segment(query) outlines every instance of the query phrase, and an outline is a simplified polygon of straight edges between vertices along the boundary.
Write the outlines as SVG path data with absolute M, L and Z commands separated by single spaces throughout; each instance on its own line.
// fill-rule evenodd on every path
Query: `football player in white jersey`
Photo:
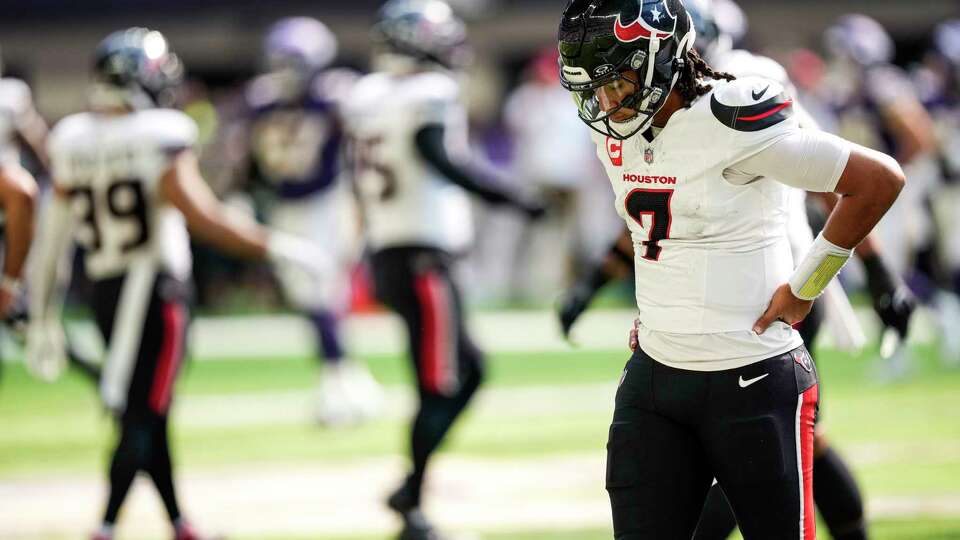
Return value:
M 138 471 L 150 474 L 170 518 L 176 540 L 201 538 L 179 512 L 168 444 L 168 414 L 176 379 L 184 354 L 191 268 L 188 229 L 199 239 L 236 255 L 271 260 L 298 261 L 306 268 L 312 268 L 313 244 L 279 233 L 272 232 L 241 216 L 231 216 L 214 197 L 199 173 L 194 146 L 198 126 L 182 112 L 167 108 L 184 69 L 160 33 L 143 28 L 132 28 L 111 34 L 97 47 L 89 96 L 90 112 L 72 115 L 59 122 L 51 133 L 48 148 L 52 163 L 54 196 L 44 215 L 36 274 L 32 274 L 27 356 L 42 364 L 63 356 L 58 307 L 53 298 L 55 277 L 66 249 L 73 239 L 83 248 L 86 272 L 93 283 L 92 310 L 107 347 L 100 387 L 103 404 L 117 416 L 119 435 L 109 469 L 110 490 L 103 522 L 94 539 L 111 540 L 118 512 Z
M 415 367 L 420 401 L 411 434 L 412 471 L 387 504 L 404 519 L 403 540 L 441 539 L 420 512 L 421 493 L 428 460 L 481 384 L 483 357 L 467 331 L 461 294 L 453 276 L 453 259 L 468 249 L 473 237 L 470 193 L 492 204 L 505 204 L 536 218 L 543 207 L 491 185 L 481 174 L 452 155 L 456 149 L 463 151 L 466 145 L 466 117 L 456 72 L 468 56 L 464 26 L 448 5 L 438 0 L 392 0 L 383 7 L 373 33 L 375 39 L 374 72 L 357 82 L 346 105 L 346 124 L 353 147 L 356 188 L 361 203 L 377 298 L 404 319 L 409 339 L 410 355 Z
M 15 162 L 0 163 L 0 208 L 4 238 L 3 247 L 3 269 L 0 278 L 0 320 L 5 320 L 13 315 L 22 291 L 21 283 L 25 263 L 33 235 L 34 210 L 37 188 L 36 183 L 31 174 Z
M 44 168 L 48 165 L 47 154 L 45 146 L 48 129 L 46 122 L 36 109 L 29 86 L 22 80 L 10 77 L 1 77 L 0 82 L 0 164 L 20 163 L 21 148 L 25 145 Z M 0 72 L 2 72 L 2 61 L 0 61 Z
M 632 232 L 638 311 L 637 347 L 622 375 L 609 437 L 606 485 L 611 499 L 615 537 L 620 540 L 691 538 L 713 478 L 717 479 L 735 511 L 746 539 L 815 539 L 812 474 L 814 425 L 819 389 L 814 363 L 792 324 L 802 321 L 819 295 L 898 196 L 904 175 L 893 158 L 818 131 L 801 129 L 782 85 L 766 78 L 738 78 L 712 70 L 692 48 L 696 37 L 692 22 L 680 0 L 572 0 L 564 11 L 559 30 L 562 84 L 573 94 L 581 118 L 596 131 L 595 140 L 616 195 L 616 209 Z M 841 199 L 807 254 L 794 268 L 786 228 L 792 188 L 841 194 Z
M 43 145 L 47 131 L 46 123 L 35 109 L 29 87 L 19 79 L 4 77 L 0 79 L 0 225 L 4 237 L 3 272 L 0 278 L 0 319 L 14 325 L 16 320 L 22 319 L 23 311 L 19 303 L 23 270 L 33 233 L 33 217 L 37 188 L 36 182 L 31 173 L 21 166 L 20 151 L 22 144 L 26 144 L 34 153 L 42 165 L 46 166 L 46 155 Z
M 246 98 L 249 120 L 249 165 L 247 173 L 255 187 L 261 187 L 268 193 L 267 222 L 279 230 L 312 239 L 324 248 L 317 263 L 328 269 L 324 274 L 311 277 L 297 267 L 277 266 L 275 270 L 287 301 L 306 316 L 314 328 L 318 355 L 325 363 L 320 382 L 316 415 L 321 424 L 332 426 L 356 423 L 375 414 L 382 399 L 382 392 L 364 364 L 348 358 L 342 341 L 340 321 L 348 307 L 350 296 L 350 272 L 358 253 L 352 198 L 346 183 L 338 181 L 342 174 L 343 137 L 337 102 L 357 77 L 351 70 L 327 68 L 337 54 L 337 40 L 325 24 L 308 17 L 293 17 L 279 20 L 270 27 L 264 40 L 264 56 L 267 72 L 255 78 L 247 87 Z

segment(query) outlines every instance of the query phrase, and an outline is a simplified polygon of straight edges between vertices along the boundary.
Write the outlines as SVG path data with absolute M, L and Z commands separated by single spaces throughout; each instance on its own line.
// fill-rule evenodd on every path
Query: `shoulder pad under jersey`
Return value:
M 79 140 L 85 140 L 88 136 L 93 125 L 93 114 L 84 112 L 70 115 L 57 122 L 51 129 L 47 139 L 47 146 L 48 152 L 52 155 L 69 150 L 72 145 Z
M 148 109 L 138 113 L 145 128 L 144 132 L 149 132 L 150 136 L 162 149 L 170 151 L 178 151 L 193 147 L 197 143 L 198 135 L 198 127 L 195 121 L 184 112 L 174 109 Z
M 728 127 L 737 131 L 748 132 L 759 131 L 781 123 L 793 115 L 793 99 L 786 94 L 782 85 L 774 80 L 757 77 L 747 77 L 724 83 L 718 83 L 710 98 L 710 108 L 715 118 Z

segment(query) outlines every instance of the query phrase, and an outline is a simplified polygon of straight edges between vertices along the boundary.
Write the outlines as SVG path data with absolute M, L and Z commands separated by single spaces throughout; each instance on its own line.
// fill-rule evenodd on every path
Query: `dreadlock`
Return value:
M 676 89 L 687 104 L 691 103 L 699 97 L 705 95 L 713 88 L 704 82 L 709 79 L 733 81 L 735 77 L 729 73 L 716 71 L 702 58 L 696 50 L 691 48 L 686 54 L 686 60 L 676 85 Z

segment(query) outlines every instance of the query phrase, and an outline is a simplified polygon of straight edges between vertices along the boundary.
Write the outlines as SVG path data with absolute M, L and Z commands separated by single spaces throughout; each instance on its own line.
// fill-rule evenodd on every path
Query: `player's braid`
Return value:
M 686 55 L 686 61 L 676 85 L 678 91 L 687 104 L 692 103 L 695 99 L 708 93 L 713 87 L 703 81 L 708 79 L 732 81 L 736 78 L 731 74 L 714 70 L 699 54 L 695 49 L 690 49 Z

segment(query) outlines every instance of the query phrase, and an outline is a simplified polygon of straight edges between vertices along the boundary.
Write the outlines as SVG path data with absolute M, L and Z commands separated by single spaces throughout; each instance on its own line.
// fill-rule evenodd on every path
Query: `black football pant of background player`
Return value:
M 655 361 L 638 348 L 627 363 L 616 396 L 615 410 L 608 441 L 606 485 L 611 502 L 615 540 L 689 540 L 693 535 L 714 477 L 723 485 L 738 516 L 744 516 L 740 524 L 746 540 L 808 540 L 815 537 L 815 522 L 812 505 L 813 431 L 819 391 L 814 363 L 802 346 L 790 352 L 737 369 L 708 372 L 675 369 Z
M 814 502 L 834 540 L 864 540 L 868 539 L 863 500 L 860 489 L 849 468 L 840 455 L 832 448 L 824 434 L 818 429 L 815 435 L 814 448 Z M 711 489 L 693 540 L 726 540 L 737 527 L 737 520 L 719 484 L 714 484 Z M 811 312 L 798 329 L 805 343 L 812 345 L 823 321 L 823 303 L 815 303 Z
M 453 424 L 471 400 L 483 379 L 483 354 L 470 338 L 465 325 L 462 297 L 452 276 L 452 255 L 440 250 L 418 247 L 399 247 L 384 249 L 372 255 L 371 260 L 377 298 L 403 319 L 408 335 L 410 356 L 416 373 L 419 397 L 419 407 L 412 424 L 411 441 L 412 469 L 400 491 L 404 497 L 403 508 L 419 507 L 423 482 L 429 458 L 438 447 Z
M 168 415 L 174 384 L 184 357 L 185 338 L 189 322 L 188 287 L 161 274 L 154 279 L 142 325 L 140 344 L 127 391 L 127 401 L 124 410 L 117 415 L 118 439 L 112 455 L 109 471 L 110 491 L 104 518 L 104 524 L 114 524 L 137 472 L 146 472 L 156 486 L 172 524 L 176 525 L 181 516 L 174 486 L 168 436 Z M 124 292 L 124 277 L 94 282 L 92 305 L 97 325 L 109 345 L 120 330 L 121 325 L 138 323 L 117 316 Z

